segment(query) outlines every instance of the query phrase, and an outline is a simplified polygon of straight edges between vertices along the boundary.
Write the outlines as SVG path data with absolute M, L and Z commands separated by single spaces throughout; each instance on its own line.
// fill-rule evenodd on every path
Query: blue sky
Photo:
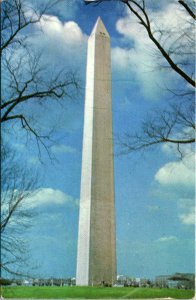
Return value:
M 144 118 L 156 107 L 166 107 L 172 100 L 171 94 L 166 91 L 165 86 L 175 85 L 177 87 L 180 83 L 177 76 L 171 72 L 159 72 L 156 68 L 156 61 L 152 54 L 154 50 L 145 33 L 128 12 L 123 5 L 115 2 L 110 3 L 106 2 L 98 6 L 84 5 L 82 0 L 72 1 L 67 0 L 67 4 L 61 4 L 41 20 L 41 24 L 35 24 L 29 32 L 29 40 L 35 49 L 44 51 L 43 62 L 55 69 L 63 66 L 69 70 L 76 70 L 82 86 L 80 93 L 73 100 L 67 99 L 62 107 L 57 105 L 50 101 L 46 107 L 38 107 L 32 102 L 26 107 L 27 112 L 33 113 L 41 129 L 47 129 L 55 125 L 56 129 L 54 137 L 57 141 L 51 148 L 51 152 L 57 158 L 53 164 L 43 150 L 42 155 L 43 164 L 40 162 L 35 144 L 29 142 L 29 148 L 24 144 L 22 134 L 12 137 L 14 147 L 26 161 L 30 169 L 36 169 L 40 176 L 39 189 L 36 194 L 29 199 L 37 213 L 34 226 L 24 234 L 30 245 L 31 264 L 36 266 L 36 274 L 41 277 L 74 277 L 76 269 L 77 236 L 79 204 L 84 98 L 87 39 L 99 15 L 101 17 L 111 37 L 113 113 L 115 184 L 117 260 L 118 274 L 122 274 L 137 277 L 153 278 L 157 275 L 169 274 L 177 272 L 194 272 L 194 156 L 192 151 L 180 161 L 175 148 L 168 145 L 161 146 L 145 154 L 135 153 L 128 155 L 119 155 L 121 149 L 116 138 L 130 130 L 139 129 Z M 150 11 L 155 20 L 163 20 L 167 26 L 183 25 L 183 18 L 178 21 L 178 14 L 176 10 L 176 4 L 169 0 L 160 3 Z M 183 16 L 183 10 L 178 13 Z

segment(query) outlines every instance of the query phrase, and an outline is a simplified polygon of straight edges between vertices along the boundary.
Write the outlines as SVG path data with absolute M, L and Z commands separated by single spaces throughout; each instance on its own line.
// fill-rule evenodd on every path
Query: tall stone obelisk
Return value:
M 88 41 L 87 67 L 86 76 L 85 110 L 84 123 L 82 166 L 81 182 L 80 205 L 79 223 L 78 244 L 76 285 L 98 285 L 104 282 L 111 285 L 116 279 L 116 260 L 115 225 L 114 188 L 113 148 L 112 129 L 112 114 L 111 91 L 111 62 L 110 37 L 102 21 L 99 17 L 91 34 Z

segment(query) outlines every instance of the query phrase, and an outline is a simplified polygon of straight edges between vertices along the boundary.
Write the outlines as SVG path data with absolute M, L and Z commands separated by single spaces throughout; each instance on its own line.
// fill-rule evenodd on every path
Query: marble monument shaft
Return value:
M 114 184 L 113 155 L 112 122 L 111 80 L 110 37 L 101 19 L 98 19 L 88 41 L 85 106 L 83 142 L 82 164 L 79 223 L 78 244 L 77 264 L 76 285 L 97 285 L 104 282 L 111 284 L 116 280 L 116 257 L 115 232 Z

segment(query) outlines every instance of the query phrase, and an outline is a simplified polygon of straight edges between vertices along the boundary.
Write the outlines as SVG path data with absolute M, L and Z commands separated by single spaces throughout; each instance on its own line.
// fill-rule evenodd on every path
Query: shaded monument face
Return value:
M 113 159 L 112 124 L 111 79 L 110 37 L 101 19 L 98 19 L 88 41 L 88 49 L 86 79 L 85 112 L 84 123 L 82 166 L 80 204 L 78 245 L 77 264 L 76 285 L 98 285 L 104 283 L 112 284 L 116 279 L 115 225 L 114 200 L 114 182 Z

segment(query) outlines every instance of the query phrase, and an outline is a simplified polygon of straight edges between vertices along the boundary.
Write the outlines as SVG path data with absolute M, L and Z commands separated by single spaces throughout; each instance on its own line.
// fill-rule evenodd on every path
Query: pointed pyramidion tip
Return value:
M 110 37 L 108 31 L 107 31 L 103 22 L 100 16 L 99 16 L 92 31 L 90 36 L 95 35 L 102 35 L 108 37 Z

